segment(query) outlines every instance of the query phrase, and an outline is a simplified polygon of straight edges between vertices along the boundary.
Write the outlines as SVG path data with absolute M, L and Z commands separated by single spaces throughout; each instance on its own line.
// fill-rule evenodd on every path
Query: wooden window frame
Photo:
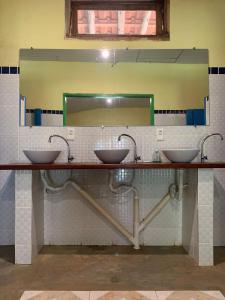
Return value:
M 139 39 L 164 40 L 169 40 L 169 0 L 130 0 L 114 0 L 110 2 L 105 0 L 89 1 L 91 0 L 78 0 L 76 1 L 70 1 L 70 20 L 71 21 L 67 22 L 68 26 L 66 33 L 66 38 L 98 39 L 116 40 L 125 39 Z M 78 34 L 77 11 L 80 10 L 156 10 L 156 35 L 142 35 L 102 34 Z

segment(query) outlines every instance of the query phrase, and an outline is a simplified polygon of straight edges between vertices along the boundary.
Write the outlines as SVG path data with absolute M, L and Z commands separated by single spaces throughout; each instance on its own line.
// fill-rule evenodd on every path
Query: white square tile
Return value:
M 22 245 L 20 244 L 27 245 L 31 245 L 32 239 L 31 232 L 32 216 L 32 212 L 31 208 L 16 208 L 15 231 L 15 241 L 16 245 Z
M 201 244 L 200 242 L 199 247 L 199 266 L 212 266 L 214 262 L 213 249 L 213 245 L 211 244 Z
M 31 246 L 23 245 L 17 245 L 16 243 L 15 248 L 15 264 L 31 264 L 32 260 L 32 250 Z

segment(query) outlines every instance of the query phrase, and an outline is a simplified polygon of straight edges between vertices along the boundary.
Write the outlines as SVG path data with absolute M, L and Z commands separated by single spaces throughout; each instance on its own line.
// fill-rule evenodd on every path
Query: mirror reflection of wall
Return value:
M 205 111 L 208 106 L 208 51 L 204 49 L 200 50 L 164 49 L 152 50 L 148 49 L 118 50 L 111 50 L 108 60 L 102 59 L 100 50 L 47 50 L 43 49 L 35 50 L 25 49 L 20 52 L 20 94 L 26 97 L 26 125 L 35 125 L 34 120 L 41 113 L 39 120 L 42 126 L 63 126 L 63 93 L 88 94 L 153 94 L 155 99 L 154 117 L 156 125 L 197 125 L 205 124 L 205 117 L 209 113 Z M 107 126 L 120 125 L 116 124 L 100 124 Z M 138 122 L 134 122 L 133 126 L 137 126 Z M 129 114 L 124 110 L 125 115 Z
M 87 95 L 65 94 L 64 99 L 65 99 L 64 104 L 65 111 L 64 112 L 64 126 L 115 126 L 115 124 L 118 126 L 145 126 L 154 125 L 154 102 L 153 95 L 111 95 Z

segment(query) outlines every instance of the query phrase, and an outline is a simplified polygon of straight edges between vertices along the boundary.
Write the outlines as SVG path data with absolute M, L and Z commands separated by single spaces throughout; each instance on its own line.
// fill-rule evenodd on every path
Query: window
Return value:
M 70 0 L 66 7 L 70 10 L 68 14 L 70 20 L 66 20 L 67 25 L 66 36 L 71 38 L 75 37 L 86 38 L 106 38 L 110 39 L 115 38 L 141 38 L 139 37 L 162 39 L 168 39 L 169 35 L 168 30 L 168 12 L 169 0 L 131 0 L 127 1 L 123 0 L 113 0 L 109 1 L 103 0 L 100 1 L 96 0 L 91 1 L 85 0 Z

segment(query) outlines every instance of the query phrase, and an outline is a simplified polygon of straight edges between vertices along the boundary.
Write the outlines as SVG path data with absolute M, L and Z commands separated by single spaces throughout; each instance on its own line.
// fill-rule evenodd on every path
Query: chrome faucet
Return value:
M 222 140 L 224 139 L 222 134 L 218 133 L 214 133 L 210 134 L 203 138 L 201 142 L 201 155 L 200 153 L 201 157 L 201 162 L 203 162 L 209 158 L 205 155 L 204 154 L 204 144 L 207 139 L 212 136 L 220 136 L 221 140 Z
M 137 147 L 136 142 L 133 137 L 127 134 L 122 134 L 118 137 L 118 141 L 120 141 L 122 136 L 130 138 L 133 142 L 134 144 L 134 161 L 137 162 L 137 161 L 142 159 L 141 158 L 140 156 L 137 156 Z
M 51 135 L 49 138 L 48 142 L 51 143 L 52 138 L 55 137 L 62 138 L 60 139 L 64 140 L 67 145 L 67 158 L 69 164 L 74 158 L 75 157 L 71 156 L 70 151 L 70 147 L 68 142 L 63 136 L 59 135 L 54 134 L 56 135 Z

